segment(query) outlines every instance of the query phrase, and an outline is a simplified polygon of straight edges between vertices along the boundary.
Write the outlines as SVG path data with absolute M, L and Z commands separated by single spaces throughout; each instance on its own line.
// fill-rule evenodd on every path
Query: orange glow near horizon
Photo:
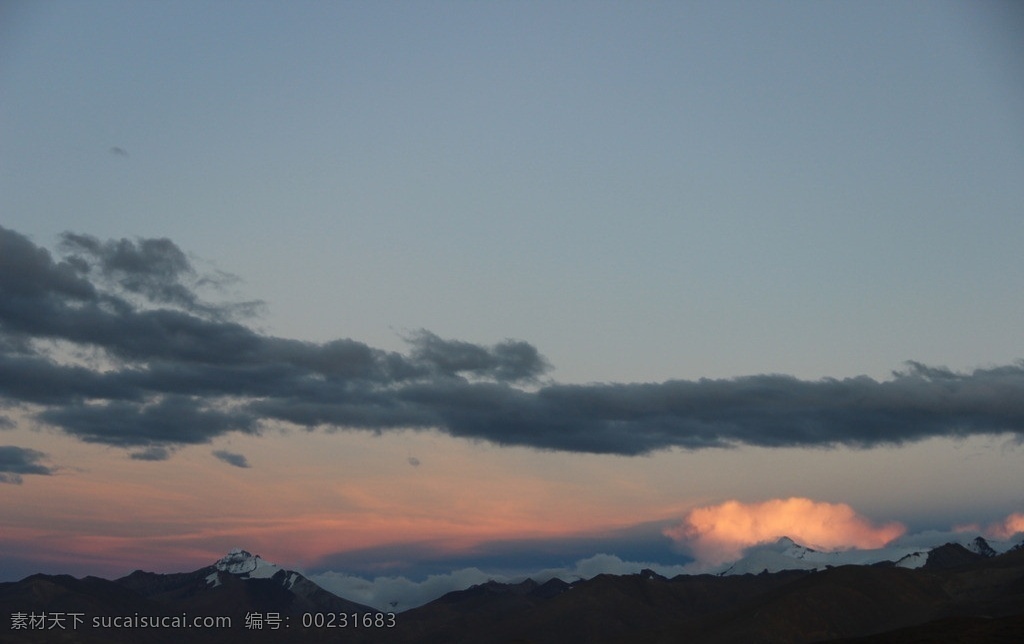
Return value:
M 774 499 L 758 503 L 748 503 L 732 500 L 713 506 L 700 507 L 691 510 L 680 525 L 666 530 L 665 534 L 691 553 L 701 566 L 711 566 L 739 558 L 745 548 L 761 543 L 771 542 L 785 536 L 809 547 L 825 550 L 856 548 L 881 548 L 907 531 L 901 523 L 893 522 L 880 526 L 859 515 L 848 504 L 821 502 L 795 497 L 786 499 Z
M 813 475 L 798 482 L 770 477 L 784 470 L 795 452 L 742 449 L 697 454 L 666 452 L 640 458 L 538 452 L 524 448 L 499 448 L 427 431 L 382 434 L 272 431 L 258 437 L 234 436 L 212 444 L 182 447 L 164 462 L 131 460 L 128 451 L 70 440 L 45 431 L 33 431 L 27 426 L 4 430 L 8 442 L 46 452 L 55 472 L 49 476 L 25 476 L 24 484 L 4 486 L 0 495 L 0 582 L 14 578 L 7 561 L 17 563 L 18 574 L 34 572 L 92 574 L 115 579 L 139 568 L 160 573 L 184 572 L 209 565 L 238 546 L 290 569 L 319 569 L 336 554 L 373 549 L 400 552 L 410 543 L 410 552 L 472 555 L 496 541 L 588 538 L 642 526 L 651 532 L 675 524 L 666 534 L 704 563 L 739 556 L 745 547 L 785 535 L 818 548 L 877 547 L 903 533 L 901 524 L 876 524 L 853 511 L 852 506 L 868 510 L 878 491 L 845 479 L 851 497 L 844 497 L 834 470 L 847 459 L 875 482 L 879 462 L 927 463 L 931 484 L 941 492 L 948 472 L 933 466 L 937 454 L 956 465 L 959 452 L 919 446 L 888 454 L 821 452 L 814 461 L 801 460 Z M 1024 528 L 1024 513 L 995 522 L 985 534 L 1009 535 Z M 990 467 L 995 485 L 1013 474 L 1011 458 L 995 451 Z M 749 499 L 751 481 L 756 481 L 765 503 L 730 502 L 699 508 L 700 498 Z M 232 467 L 210 455 L 217 448 L 246 455 L 251 468 Z M 803 497 L 824 486 L 823 497 L 845 499 L 850 505 L 817 502 Z M 740 481 L 731 474 L 739 468 L 756 475 Z M 893 504 L 882 515 L 903 518 Z
M 42 436 L 26 433 L 18 442 L 32 446 L 34 438 L 59 461 L 75 463 L 51 476 L 32 477 L 23 485 L 11 486 L 0 503 L 5 525 L 0 534 L 0 551 L 38 562 L 49 573 L 71 568 L 114 579 L 139 568 L 154 572 L 180 572 L 209 565 L 237 546 L 282 566 L 313 567 L 330 554 L 406 543 L 427 544 L 438 552 L 470 551 L 491 540 L 560 538 L 612 529 L 655 518 L 678 516 L 679 509 L 635 503 L 647 488 L 595 492 L 592 485 L 522 467 L 524 458 L 535 468 L 557 457 L 518 450 L 495 450 L 424 432 L 384 436 L 303 434 L 301 444 L 291 435 L 267 435 L 258 440 L 237 438 L 227 449 L 244 451 L 254 467 L 237 469 L 218 462 L 207 453 L 215 446 L 184 447 L 167 462 L 136 461 L 105 447 L 64 442 L 46 447 Z M 602 475 L 601 458 L 571 464 L 588 482 Z M 412 467 L 405 455 L 416 453 L 422 464 Z M 609 505 L 610 492 L 624 498 Z

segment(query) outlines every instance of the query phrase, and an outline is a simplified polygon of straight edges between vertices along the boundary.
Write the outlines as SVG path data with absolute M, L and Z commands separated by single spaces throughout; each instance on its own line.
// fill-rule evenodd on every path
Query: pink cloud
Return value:
M 994 523 L 989 526 L 987 530 L 988 536 L 998 539 L 1009 539 L 1015 535 L 1024 532 L 1024 513 L 1012 513 L 1001 522 Z
M 783 536 L 787 536 L 804 545 L 818 549 L 829 550 L 852 548 L 880 548 L 905 533 L 905 526 L 895 522 L 879 525 L 858 514 L 848 504 L 822 502 L 796 497 L 785 499 L 774 499 L 758 503 L 748 503 L 732 500 L 717 505 L 697 508 L 690 511 L 681 524 L 664 532 L 682 548 L 695 557 L 702 568 L 741 558 L 744 549 L 757 544 L 774 541 Z

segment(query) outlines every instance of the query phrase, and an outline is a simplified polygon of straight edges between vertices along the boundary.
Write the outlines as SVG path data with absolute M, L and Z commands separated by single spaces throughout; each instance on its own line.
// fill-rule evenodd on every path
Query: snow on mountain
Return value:
M 929 550 L 919 550 L 903 556 L 893 561 L 896 567 L 912 569 L 922 567 L 927 563 L 929 555 Z M 886 561 L 885 558 L 880 561 Z
M 235 548 L 212 565 L 204 569 L 206 586 L 209 590 L 219 586 L 236 584 L 235 578 L 246 584 L 254 584 L 265 592 L 268 587 L 279 586 L 296 599 L 290 606 L 297 611 L 299 607 L 337 612 L 364 612 L 373 611 L 371 607 L 357 603 L 333 594 L 297 572 L 285 569 L 240 548 Z
M 798 544 L 788 537 L 783 537 L 774 543 L 762 544 L 749 548 L 741 559 L 722 566 L 711 572 L 722 575 L 758 574 L 764 572 L 778 572 L 784 570 L 822 570 L 828 567 L 847 565 L 870 565 L 889 562 L 898 567 L 907 568 L 918 568 L 924 566 L 928 561 L 930 551 L 947 543 L 958 543 L 970 551 L 986 557 L 994 556 L 1012 549 L 1016 544 L 1009 542 L 990 542 L 979 536 L 973 539 L 960 535 L 954 537 L 945 535 L 928 546 L 917 543 L 897 543 L 881 549 L 854 549 L 842 551 L 822 552 Z
M 963 545 L 969 550 L 978 554 L 988 557 L 994 556 L 999 553 L 982 537 L 978 536 L 973 540 Z M 1008 545 L 1003 551 L 1005 551 L 1012 547 L 1012 545 Z
M 251 553 L 240 548 L 235 548 L 213 565 L 214 570 L 206 579 L 208 587 L 215 587 L 221 584 L 220 573 L 228 573 L 243 579 L 277 579 L 285 589 L 294 589 L 296 583 L 304 578 L 297 572 L 286 570 Z
M 170 602 L 187 612 L 196 607 L 218 614 L 254 610 L 292 615 L 299 615 L 305 612 L 358 613 L 374 612 L 373 608 L 331 593 L 297 572 L 285 569 L 237 547 L 212 564 L 191 572 L 166 574 L 160 574 L 138 570 L 116 581 L 121 586 L 146 598 Z
M 271 578 L 284 569 L 264 560 L 258 555 L 254 555 L 240 548 L 235 548 L 215 563 L 214 567 L 219 571 L 227 572 L 245 578 Z
M 731 575 L 758 574 L 765 571 L 772 572 L 797 569 L 801 570 L 816 569 L 819 565 L 807 559 L 807 555 L 816 552 L 810 549 L 800 546 L 787 537 L 783 537 L 773 544 L 766 544 L 748 549 L 745 556 L 715 572 L 721 576 Z
M 724 575 L 758 574 L 765 571 L 774 572 L 785 570 L 822 570 L 829 566 L 852 565 L 869 565 L 885 561 L 900 562 L 901 567 L 919 567 L 925 563 L 926 557 L 914 557 L 920 554 L 921 548 L 914 546 L 893 547 L 870 550 L 852 550 L 825 552 L 812 549 L 798 544 L 788 537 L 783 537 L 774 543 L 755 546 L 747 550 L 745 556 L 739 560 L 721 567 L 717 574 Z

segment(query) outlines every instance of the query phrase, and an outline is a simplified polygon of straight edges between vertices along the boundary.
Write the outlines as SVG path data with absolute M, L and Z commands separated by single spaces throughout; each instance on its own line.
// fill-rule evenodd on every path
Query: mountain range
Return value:
M 239 548 L 213 564 L 190 573 L 165 574 L 137 571 L 117 580 L 39 574 L 0 585 L 0 642 L 324 642 L 328 641 L 417 643 L 480 642 L 923 642 L 927 641 L 1016 642 L 1024 631 L 1024 546 L 988 542 L 980 537 L 966 544 L 954 543 L 906 552 L 821 553 L 785 538 L 754 550 L 715 574 L 681 575 L 668 579 L 648 569 L 633 575 L 602 575 L 570 583 L 559 579 L 510 583 L 489 582 L 449 593 L 425 605 L 399 613 L 388 613 L 338 597 L 294 571 L 283 569 Z M 230 626 L 213 620 L 230 617 Z
M 787 537 L 782 537 L 777 542 L 748 548 L 742 558 L 713 570 L 719 575 L 730 575 L 791 570 L 819 570 L 842 565 L 891 565 L 903 568 L 919 568 L 931 561 L 934 567 L 936 557 L 946 550 L 936 552 L 936 546 L 896 545 L 878 549 L 855 549 L 836 551 L 819 551 L 799 544 Z M 962 542 L 951 542 L 944 545 L 960 545 L 967 551 L 988 558 L 1008 551 L 1017 546 L 1009 541 L 989 541 L 978 535 L 973 540 Z

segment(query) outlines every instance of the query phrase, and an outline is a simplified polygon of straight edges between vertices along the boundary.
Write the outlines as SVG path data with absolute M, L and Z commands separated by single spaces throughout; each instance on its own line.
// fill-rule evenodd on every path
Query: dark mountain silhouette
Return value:
M 0 615 L 5 620 L 0 630 L 0 643 L 41 642 L 144 642 L 155 644 L 176 642 L 331 641 L 339 634 L 303 619 L 303 615 L 378 614 L 375 609 L 335 596 L 298 573 L 282 569 L 242 550 L 234 550 L 215 564 L 189 573 L 160 574 L 138 570 L 114 582 L 90 576 L 79 580 L 67 575 L 34 575 L 17 582 L 0 584 Z M 204 623 L 195 626 L 194 619 L 230 617 L 230 626 Z M 261 629 L 246 628 L 246 615 L 257 616 Z M 20 622 L 26 628 L 16 628 L 15 616 Z M 31 623 L 44 614 L 42 622 Z
M 930 550 L 927 560 L 923 567 L 929 569 L 936 569 L 955 568 L 979 561 L 991 555 L 987 555 L 971 551 L 960 544 L 954 543 L 948 543 Z
M 223 562 L 233 556 L 234 552 L 216 564 L 190 573 L 160 575 L 139 570 L 114 582 L 176 612 L 197 612 L 213 615 L 243 615 L 247 612 L 273 612 L 289 615 L 300 615 L 307 612 L 376 612 L 373 608 L 337 597 L 295 572 L 277 568 L 271 564 L 263 566 L 266 576 L 251 576 L 251 571 L 238 571 L 237 556 L 234 570 Z M 258 559 L 244 551 L 236 551 L 251 562 Z
M 138 571 L 115 581 L 89 577 L 34 575 L 18 582 L 0 584 L 0 610 L 5 620 L 0 642 L 316 642 L 341 641 L 361 643 L 556 642 L 636 643 L 677 642 L 715 643 L 736 642 L 1017 642 L 1024 626 L 1024 548 L 990 556 L 978 544 L 933 548 L 925 565 L 915 569 L 892 566 L 843 565 L 819 571 L 800 570 L 728 576 L 682 575 L 668 579 L 648 570 L 634 575 L 604 575 L 571 583 L 553 579 L 541 584 L 531 580 L 510 584 L 490 582 L 451 593 L 418 608 L 394 615 L 394 628 L 372 625 L 382 613 L 330 594 L 297 573 L 279 568 L 239 550 L 214 565 L 189 573 L 165 575 Z M 231 615 L 232 629 L 121 629 L 80 626 L 78 630 L 12 630 L 9 616 L 19 612 L 133 616 Z M 278 630 L 244 628 L 245 613 L 278 614 L 283 621 Z M 346 629 L 309 624 L 309 615 L 349 615 Z M 353 612 L 359 625 L 352 627 Z
M 538 644 L 561 642 L 639 643 L 672 642 L 812 642 L 853 640 L 858 637 L 870 642 L 968 641 L 973 642 L 1019 641 L 1019 627 L 1024 617 L 1024 550 L 986 557 L 957 546 L 937 554 L 936 563 L 915 570 L 890 566 L 840 566 L 817 572 L 799 570 L 730 576 L 682 575 L 668 580 L 647 570 L 637 575 L 601 575 L 589 580 L 546 587 L 528 580 L 517 584 L 489 583 L 449 594 L 427 605 L 399 614 L 397 627 L 386 634 L 362 633 L 347 641 L 412 643 L 529 642 Z

